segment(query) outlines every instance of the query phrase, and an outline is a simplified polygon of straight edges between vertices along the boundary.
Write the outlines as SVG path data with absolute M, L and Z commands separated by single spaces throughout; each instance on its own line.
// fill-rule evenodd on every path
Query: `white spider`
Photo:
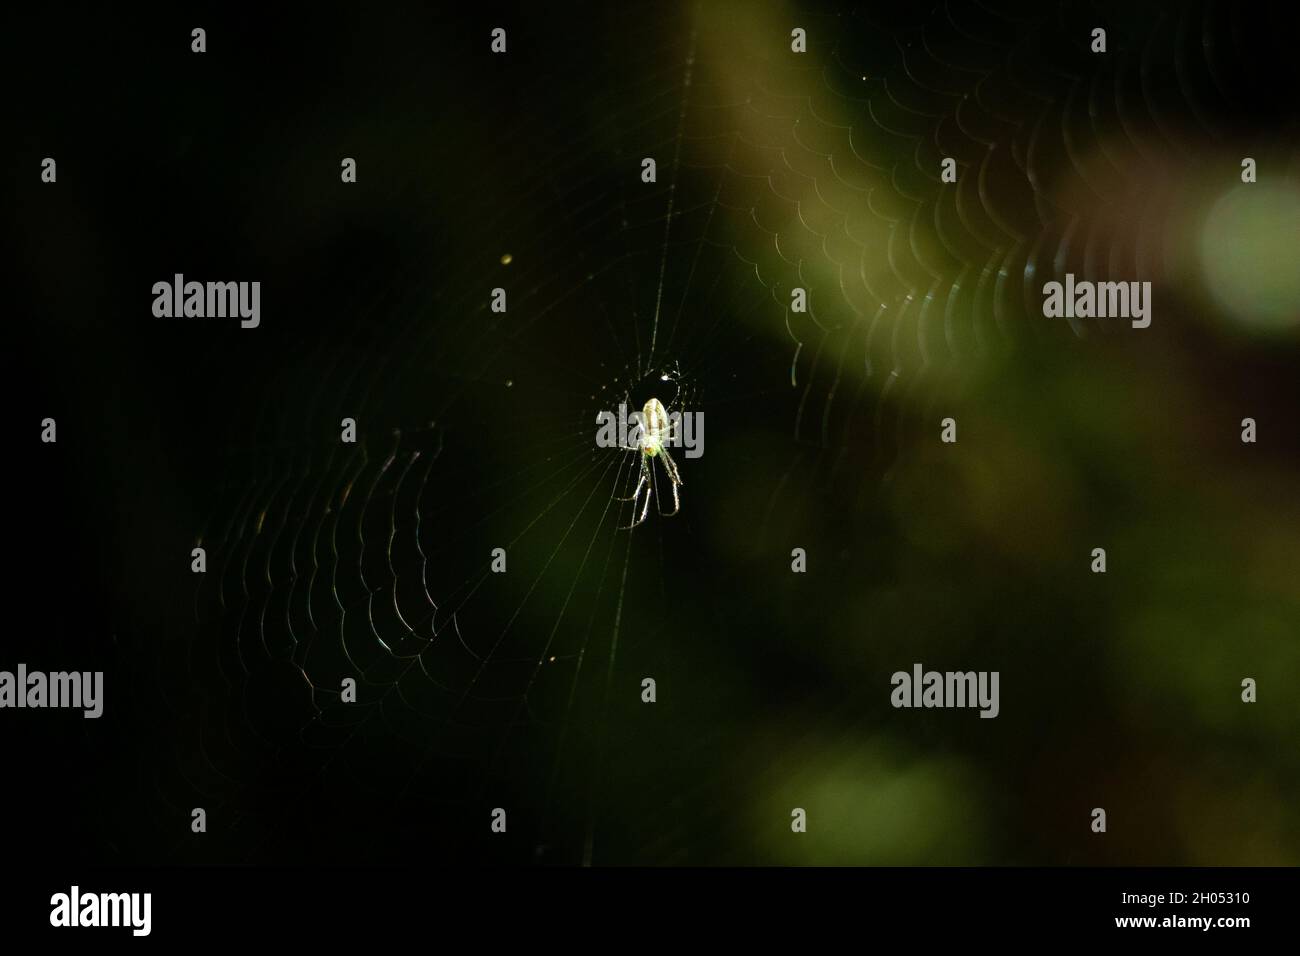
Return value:
M 657 490 L 657 484 L 654 479 L 653 460 L 657 458 L 661 461 L 670 484 L 674 503 L 672 512 L 659 512 L 665 517 L 675 515 L 680 507 L 678 488 L 683 483 L 677 466 L 666 446 L 673 438 L 673 428 L 665 408 L 658 398 L 651 398 L 643 406 L 638 436 L 634 442 L 624 446 L 625 450 L 637 452 L 640 456 L 638 481 L 633 496 L 619 500 L 633 502 L 633 516 L 637 511 L 636 503 L 644 488 L 644 500 L 639 517 L 624 529 L 635 528 L 646 520 L 652 489 Z

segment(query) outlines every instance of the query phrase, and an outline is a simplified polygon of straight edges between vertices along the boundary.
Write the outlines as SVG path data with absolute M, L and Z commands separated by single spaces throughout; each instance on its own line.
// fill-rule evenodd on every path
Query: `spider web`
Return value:
M 198 539 L 210 561 L 193 601 L 197 632 L 181 666 L 210 692 L 196 716 L 201 744 L 177 788 L 197 791 L 241 859 L 273 858 L 292 842 L 304 805 L 338 831 L 374 837 L 363 855 L 402 856 L 401 839 L 557 860 L 672 859 L 679 832 L 660 809 L 675 798 L 637 759 L 659 739 L 640 699 L 642 678 L 683 679 L 681 645 L 718 635 L 719 609 L 681 586 L 690 552 L 727 533 L 759 552 L 805 521 L 858 511 L 921 423 L 1024 337 L 1064 333 L 1028 322 L 1047 274 L 1146 275 L 1160 237 L 1142 227 L 1119 234 L 1093 206 L 1123 207 L 1136 188 L 1125 170 L 1155 166 L 1180 144 L 1159 125 L 1169 106 L 1145 97 L 1142 70 L 1168 35 L 1180 70 L 1178 103 L 1212 128 L 1231 97 L 1190 13 L 1153 14 L 1110 42 L 1140 52 L 1100 70 L 1087 61 L 1088 10 L 1046 14 L 972 3 L 943 3 L 926 12 L 817 14 L 772 7 L 685 5 L 668 18 L 639 6 L 593 29 L 621 41 L 573 52 L 559 28 L 520 18 L 509 23 L 513 63 L 479 62 L 473 106 L 451 104 L 434 120 L 446 187 L 431 197 L 409 183 L 398 196 L 429 254 L 347 288 L 328 345 L 304 336 L 297 362 L 266 387 L 253 443 L 231 439 L 220 462 L 227 478 Z M 636 456 L 594 447 L 595 413 L 663 393 L 707 421 L 703 458 L 682 459 L 682 513 L 627 533 Z M 525 82 L 569 94 L 568 107 L 530 110 Z M 488 812 L 500 806 L 510 815 L 511 850 L 490 844 Z M 355 818 L 356 793 L 375 796 L 397 821 Z M 434 219 L 449 223 L 454 245 L 419 230 Z M 808 30 L 809 54 L 790 53 L 789 29 Z M 336 440 L 342 417 L 358 421 L 356 446 Z M 940 159 L 958 159 L 958 183 L 939 182 Z M 640 181 L 641 158 L 656 158 L 657 182 Z M 794 287 L 808 290 L 807 313 L 790 310 Z M 508 294 L 506 313 L 489 308 L 496 286 Z M 492 572 L 493 548 L 505 549 L 507 572 Z M 344 679 L 357 682 L 357 703 L 341 701 Z M 632 43 L 628 22 L 655 23 Z

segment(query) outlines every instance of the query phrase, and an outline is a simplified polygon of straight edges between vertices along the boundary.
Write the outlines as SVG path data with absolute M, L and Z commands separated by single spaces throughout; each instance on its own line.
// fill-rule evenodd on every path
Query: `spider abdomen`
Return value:
M 657 456 L 669 436 L 670 426 L 668 415 L 662 403 L 656 398 L 651 398 L 644 405 L 642 411 L 642 434 L 641 443 L 644 453 L 651 457 Z

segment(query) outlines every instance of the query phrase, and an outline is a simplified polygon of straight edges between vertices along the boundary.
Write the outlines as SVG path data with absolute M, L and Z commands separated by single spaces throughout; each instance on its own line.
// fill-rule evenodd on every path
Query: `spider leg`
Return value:
M 681 482 L 677 477 L 675 463 L 671 463 L 671 458 L 667 456 L 667 451 L 663 450 L 660 455 L 664 460 L 664 469 L 667 474 L 672 493 L 674 505 L 671 512 L 663 512 L 660 505 L 659 514 L 665 517 L 673 516 L 678 512 L 680 505 L 678 487 Z
M 645 492 L 643 507 L 639 518 L 633 526 L 634 527 L 644 522 L 648 515 L 648 511 L 652 494 L 652 484 L 647 484 Z M 653 470 L 648 468 L 652 478 L 653 480 Z
M 640 494 L 643 487 L 645 488 L 644 503 L 640 517 L 634 520 L 627 526 L 621 526 L 625 531 L 636 527 L 645 521 L 648 513 L 651 490 L 648 483 L 650 473 L 643 455 L 640 465 L 640 474 L 634 495 L 630 498 L 620 498 L 616 500 L 633 501 L 632 514 L 636 515 L 636 501 Z
M 632 496 L 627 497 L 615 496 L 615 500 L 624 501 L 635 501 L 639 497 L 642 485 L 646 482 L 647 478 L 644 457 L 643 455 L 640 462 L 639 478 L 636 487 Z
M 662 448 L 660 454 L 664 462 L 665 469 L 674 485 L 680 485 L 684 483 L 681 478 L 678 468 L 675 461 L 666 448 Z

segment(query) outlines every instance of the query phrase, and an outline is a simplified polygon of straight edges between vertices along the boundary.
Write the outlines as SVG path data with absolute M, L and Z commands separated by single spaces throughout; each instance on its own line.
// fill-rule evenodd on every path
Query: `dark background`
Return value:
M 288 16 L 180 6 L 138 12 L 46 6 L 10 21 L 6 207 L 14 213 L 11 293 L 9 615 L 0 668 L 105 670 L 105 717 L 24 710 L 4 713 L 7 849 L 97 862 L 1096 863 L 1294 864 L 1300 851 L 1297 793 L 1297 347 L 1294 299 L 1222 300 L 1193 247 L 1248 154 L 1260 161 L 1260 188 L 1297 195 L 1295 67 L 1280 6 L 952 4 L 809 10 L 768 4 L 338 8 Z M 682 513 L 625 532 L 631 457 L 591 447 L 596 411 L 667 392 L 706 417 L 704 457 L 683 460 Z M 1074 331 L 1039 314 L 1041 281 L 1066 273 L 1157 283 L 1152 329 L 1098 322 Z M 917 661 L 938 670 L 1000 670 L 1002 715 L 890 709 L 888 675 Z M 261 280 L 262 324 L 153 318 L 151 285 L 179 271 L 194 280 Z M 1273 275 L 1295 274 L 1295 224 L 1261 217 L 1246 236 Z M 791 287 L 809 288 L 813 315 L 787 314 Z M 959 158 L 960 186 L 938 182 L 938 159 Z M 1091 26 L 1109 28 L 1108 55 L 1087 53 Z M 509 573 L 485 575 L 492 547 L 508 549 Z M 809 53 L 789 54 L 791 26 L 809 30 Z M 337 441 L 343 416 L 359 421 L 356 448 Z M 190 548 L 208 547 L 207 575 L 189 573 Z M 58 419 L 57 446 L 35 439 L 43 417 Z M 491 27 L 508 29 L 509 54 L 489 53 Z M 1244 415 L 1259 421 L 1259 444 L 1237 441 Z M 790 834 L 790 808 L 808 809 L 809 833 Z M 358 159 L 358 184 L 339 183 L 341 157 Z M 508 835 L 488 831 L 491 808 L 508 809 Z M 1259 704 L 1239 702 L 1242 677 L 1259 681 Z M 358 679 L 359 703 L 338 702 L 343 677 Z M 956 446 L 937 441 L 946 415 L 959 421 Z M 658 183 L 640 182 L 641 157 L 657 157 Z M 1108 548 L 1108 574 L 1087 571 L 1096 546 Z M 510 295 L 505 316 L 486 309 L 495 286 Z M 57 158 L 58 184 L 40 183 L 42 157 Z M 190 833 L 190 808 L 207 809 L 208 833 Z M 792 547 L 808 550 L 808 574 L 790 573 Z M 207 29 L 208 53 L 189 52 L 192 27 Z M 1088 830 L 1095 806 L 1108 809 L 1109 833 Z M 658 703 L 640 703 L 644 676 L 657 679 Z

